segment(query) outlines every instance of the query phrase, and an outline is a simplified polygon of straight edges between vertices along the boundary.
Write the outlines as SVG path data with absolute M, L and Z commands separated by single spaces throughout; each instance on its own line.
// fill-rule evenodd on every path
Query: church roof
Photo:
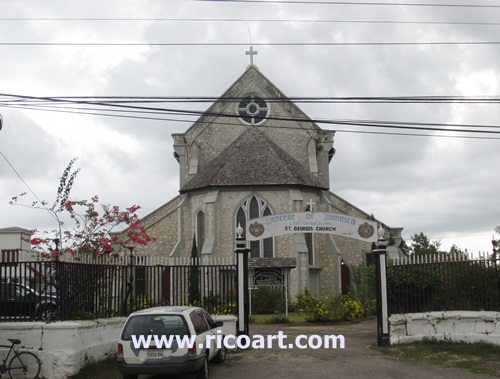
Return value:
M 258 127 L 251 126 L 243 133 L 181 188 L 179 192 L 183 193 L 196 189 L 211 187 L 233 186 L 284 185 L 288 186 L 293 185 L 326 189 L 319 179 L 300 163 L 263 133 Z

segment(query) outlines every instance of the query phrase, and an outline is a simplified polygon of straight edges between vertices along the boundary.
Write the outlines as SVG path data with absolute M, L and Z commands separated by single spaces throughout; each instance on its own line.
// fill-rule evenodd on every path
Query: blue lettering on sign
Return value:
M 295 214 L 283 214 L 281 215 L 277 215 L 268 217 L 266 220 L 266 224 L 268 225 L 276 222 L 289 221 L 294 221 L 295 217 Z
M 356 220 L 357 219 L 342 215 L 330 214 L 325 214 L 324 217 L 324 221 L 333 221 L 345 223 L 353 225 L 356 225 Z

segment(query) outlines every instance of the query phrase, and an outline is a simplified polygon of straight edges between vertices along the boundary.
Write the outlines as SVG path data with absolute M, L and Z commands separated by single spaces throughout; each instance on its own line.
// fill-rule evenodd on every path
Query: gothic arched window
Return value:
M 252 196 L 241 205 L 236 215 L 236 225 L 240 225 L 244 231 L 242 237 L 246 239 L 246 235 L 245 233 L 247 220 L 265 216 L 273 214 L 265 201 L 257 198 L 256 196 Z M 254 241 L 250 241 L 250 257 L 274 257 L 274 241 L 273 236 L 265 239 Z
M 196 217 L 196 238 L 198 251 L 201 252 L 202 250 L 205 239 L 205 215 L 203 211 L 199 211 Z
M 310 266 L 315 265 L 315 258 L 314 241 L 314 237 L 313 233 L 304 233 L 305 240 L 308 251 L 308 262 Z M 310 213 L 310 207 L 308 206 L 305 211 Z

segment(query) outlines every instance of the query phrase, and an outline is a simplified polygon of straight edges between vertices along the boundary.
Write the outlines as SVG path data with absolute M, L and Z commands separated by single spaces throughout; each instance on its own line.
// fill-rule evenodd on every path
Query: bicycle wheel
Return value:
M 11 360 L 8 367 L 9 374 L 11 379 L 37 379 L 40 372 L 41 367 L 41 363 L 38 357 L 34 353 L 27 351 L 23 351 L 17 353 Z

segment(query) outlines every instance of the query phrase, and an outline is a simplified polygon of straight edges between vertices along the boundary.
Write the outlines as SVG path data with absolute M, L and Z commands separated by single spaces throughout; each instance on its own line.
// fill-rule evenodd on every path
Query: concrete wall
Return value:
M 69 321 L 46 324 L 42 322 L 18 322 L 0 323 L 0 344 L 8 344 L 7 338 L 19 338 L 22 342 L 21 346 L 30 346 L 42 361 L 42 370 L 40 378 L 51 379 L 65 379 L 75 374 L 89 362 L 102 360 L 116 353 L 117 343 L 126 318 L 119 318 L 101 319 L 94 321 Z M 236 335 L 236 316 L 214 316 L 215 320 L 224 322 L 223 330 L 225 335 Z M 0 358 L 4 359 L 8 350 L 1 348 L 0 353 Z
M 451 311 L 444 311 L 440 312 L 435 312 L 391 315 L 389 319 L 390 335 L 391 344 L 394 344 L 417 341 L 426 338 L 433 338 L 437 340 L 462 341 L 471 343 L 476 342 L 488 342 L 500 345 L 500 312 Z
M 52 379 L 63 379 L 75 374 L 89 361 L 100 361 L 116 353 L 117 343 L 125 318 L 112 318 L 93 321 L 69 321 L 46 324 L 42 322 L 24 322 L 0 323 L 0 344 L 8 344 L 7 338 L 19 338 L 22 342 L 21 346 L 31 346 L 42 362 L 42 373 L 41 378 Z M 7 351 L 2 349 L 0 353 L 3 359 Z

